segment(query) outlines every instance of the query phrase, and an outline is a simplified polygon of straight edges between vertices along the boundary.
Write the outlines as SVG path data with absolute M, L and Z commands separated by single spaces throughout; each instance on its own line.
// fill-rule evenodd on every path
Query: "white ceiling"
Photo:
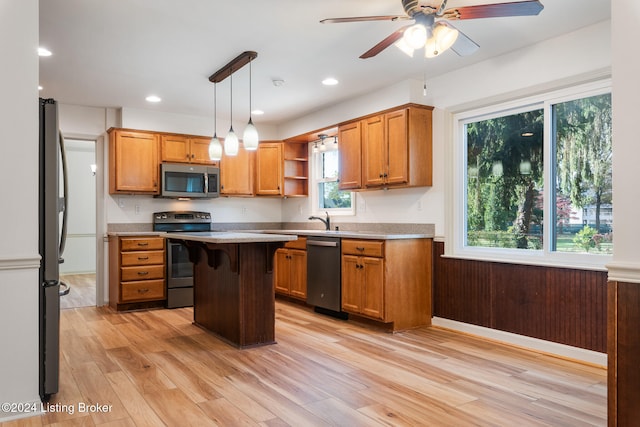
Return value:
M 62 103 L 102 107 L 128 107 L 204 116 L 213 116 L 213 85 L 207 78 L 242 52 L 251 49 L 259 54 L 252 64 L 253 108 L 265 110 L 264 116 L 254 116 L 254 122 L 276 124 L 411 77 L 436 76 L 539 41 L 610 19 L 610 0 L 540 0 L 545 7 L 539 16 L 483 19 L 453 22 L 457 28 L 480 45 L 479 51 L 469 57 L 459 57 L 450 50 L 436 58 L 426 60 L 419 54 L 410 59 L 393 45 L 374 58 L 361 60 L 360 55 L 407 22 L 366 22 L 335 24 L 319 24 L 323 18 L 395 14 L 404 14 L 400 0 L 182 0 L 40 0 L 40 44 L 53 52 L 52 56 L 40 59 L 41 96 L 55 98 Z M 246 122 L 249 112 L 249 69 L 248 65 L 233 75 L 233 103 L 234 121 Z M 228 117 L 230 109 L 229 78 L 217 85 L 217 117 Z M 449 0 L 448 7 L 504 2 L 500 0 Z M 331 87 L 322 86 L 321 80 L 329 76 L 337 78 L 341 84 Z M 164 100 L 158 104 L 148 104 L 144 98 L 154 93 Z M 275 87 L 272 79 L 284 79 L 284 86 Z

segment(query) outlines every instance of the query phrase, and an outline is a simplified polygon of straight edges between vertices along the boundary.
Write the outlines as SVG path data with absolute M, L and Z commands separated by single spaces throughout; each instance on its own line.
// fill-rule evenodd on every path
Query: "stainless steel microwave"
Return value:
M 219 190 L 220 184 L 218 167 L 203 165 L 161 163 L 161 189 L 160 196 L 170 198 L 212 198 L 219 197 Z

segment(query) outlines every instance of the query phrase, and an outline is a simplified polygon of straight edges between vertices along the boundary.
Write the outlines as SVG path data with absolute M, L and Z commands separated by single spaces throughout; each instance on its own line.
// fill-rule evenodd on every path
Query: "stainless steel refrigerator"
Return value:
M 62 256 L 66 238 L 66 162 L 64 150 L 64 142 L 58 126 L 58 108 L 55 100 L 39 98 L 40 141 L 39 157 L 39 251 L 41 258 L 39 289 L 39 328 L 40 396 L 44 402 L 59 390 L 59 362 L 60 348 L 59 344 L 60 296 L 66 295 L 70 288 L 59 280 L 59 264 L 63 262 Z

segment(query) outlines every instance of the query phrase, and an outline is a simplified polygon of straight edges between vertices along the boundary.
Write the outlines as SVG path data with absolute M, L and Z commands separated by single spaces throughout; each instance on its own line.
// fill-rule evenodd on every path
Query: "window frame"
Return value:
M 310 142 L 309 147 L 309 155 L 311 159 L 310 164 L 310 204 L 311 202 L 310 210 L 312 215 L 319 215 L 327 212 L 332 216 L 354 216 L 356 200 L 354 192 L 350 192 L 351 204 L 351 208 L 319 208 L 319 198 L 320 196 L 318 188 L 320 183 L 327 182 L 338 182 L 338 175 L 334 178 L 324 178 L 320 177 L 320 173 L 322 170 L 322 155 L 324 152 L 337 151 L 339 152 L 338 148 L 331 147 L 324 151 L 319 151 L 315 154 L 312 148 L 314 144 Z M 333 145 L 331 142 L 329 146 Z
M 480 247 L 466 245 L 467 221 L 467 147 L 465 124 L 540 108 L 544 111 L 543 162 L 543 179 L 545 184 L 555 182 L 552 178 L 555 170 L 555 147 L 552 136 L 552 128 L 551 111 L 554 104 L 605 94 L 612 92 L 611 79 L 606 79 L 594 82 L 572 86 L 527 97 L 466 110 L 452 114 L 452 154 L 453 166 L 450 177 L 451 193 L 448 206 L 451 210 L 450 223 L 447 228 L 447 241 L 452 242 L 447 248 L 445 256 L 460 258 L 501 262 L 564 267 L 571 267 L 600 270 L 606 270 L 606 264 L 612 261 L 612 255 L 559 252 L 550 250 L 554 231 L 551 222 L 555 216 L 555 206 L 552 202 L 554 192 L 546 191 L 543 203 L 544 217 L 543 239 L 544 243 L 542 250 Z

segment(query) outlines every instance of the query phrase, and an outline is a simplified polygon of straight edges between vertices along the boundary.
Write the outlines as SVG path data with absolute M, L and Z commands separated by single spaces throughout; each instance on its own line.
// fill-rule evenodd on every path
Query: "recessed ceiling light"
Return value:
M 339 83 L 337 79 L 330 77 L 329 78 L 325 78 L 322 82 L 323 85 L 332 86 L 332 85 L 336 85 Z
M 38 47 L 38 55 L 42 57 L 47 57 L 52 55 L 52 52 L 47 49 L 43 47 Z
M 39 85 L 38 88 L 39 91 L 43 90 L 43 87 Z
M 161 102 L 161 98 L 155 95 L 150 95 L 145 98 L 147 102 L 156 103 Z
M 252 111 L 251 110 L 251 114 L 256 115 L 263 115 L 265 111 L 257 109 Z

